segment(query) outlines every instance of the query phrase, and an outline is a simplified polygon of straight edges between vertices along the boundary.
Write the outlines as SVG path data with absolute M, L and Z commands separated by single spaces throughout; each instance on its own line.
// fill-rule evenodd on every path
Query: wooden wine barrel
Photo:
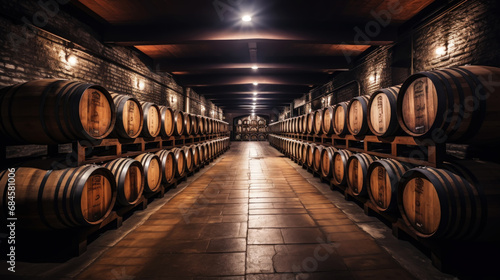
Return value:
M 193 114 L 190 114 L 191 124 L 192 130 L 192 134 L 195 135 L 199 135 L 199 128 L 198 123 L 197 116 Z
M 500 133 L 498 129 L 500 112 L 500 68 L 481 66 L 465 66 L 420 73 L 410 76 L 403 84 L 398 97 L 397 110 L 399 123 L 405 132 L 412 136 L 422 138 L 438 138 L 442 142 L 483 142 L 494 143 L 500 139 Z
M 352 99 L 348 106 L 348 111 L 347 115 L 348 119 L 347 123 L 349 132 L 353 135 L 358 136 L 362 136 L 366 135 L 369 131 L 368 123 L 367 119 L 368 111 L 368 104 L 370 96 L 368 95 L 362 95 L 364 96 L 359 96 Z
M 116 119 L 115 108 L 110 94 L 103 87 L 84 83 L 53 79 L 51 80 L 39 80 L 7 87 L 0 89 L 0 136 L 6 142 L 20 143 L 47 144 L 67 143 L 77 140 L 89 140 L 93 142 L 106 137 L 113 131 Z
M 322 160 L 321 156 L 325 147 L 322 145 L 317 145 L 314 150 L 314 154 L 313 156 L 314 158 L 313 163 L 313 167 L 314 171 L 319 172 L 321 172 L 321 166 Z
M 212 129 L 210 119 L 208 117 L 204 117 L 204 122 L 206 130 L 206 134 L 212 134 Z
M 129 95 L 115 94 L 111 94 L 114 103 L 116 114 L 116 119 L 115 126 L 113 132 L 111 136 L 119 138 L 132 139 L 137 138 L 141 134 L 143 126 L 143 112 L 142 107 L 139 101 L 133 97 Z
M 176 160 L 174 154 L 174 153 L 169 150 L 161 150 L 156 153 L 160 160 L 161 164 L 162 181 L 167 184 L 169 184 L 173 182 L 175 178 L 177 166 L 176 168 Z
M 306 162 L 307 166 L 312 168 L 313 167 L 314 157 L 314 150 L 316 146 L 317 145 L 313 143 L 309 143 L 308 145 L 307 152 L 307 158 Z
M 367 188 L 368 174 L 368 169 L 370 165 L 373 161 L 377 160 L 377 157 L 372 156 L 368 154 L 363 153 L 359 153 L 351 156 L 347 163 L 347 181 L 348 185 L 352 192 L 356 196 L 363 196 L 368 194 Z
M 173 135 L 175 130 L 175 111 L 171 108 L 164 106 L 159 106 L 161 114 L 161 125 L 160 132 L 162 136 L 169 137 Z
M 307 115 L 307 133 L 310 134 L 314 134 L 314 125 L 315 121 L 314 117 L 315 113 L 313 112 L 312 112 Z
M 320 109 L 314 112 L 314 132 L 316 135 L 320 135 L 323 134 L 323 130 L 322 128 L 323 122 L 323 118 L 324 110 L 322 109 Z
M 190 147 L 185 146 L 180 149 L 184 152 L 185 160 L 185 165 L 186 173 L 189 173 L 193 171 L 195 167 L 194 164 L 193 153 L 190 148 Z
M 142 107 L 144 116 L 143 119 L 143 123 L 142 136 L 152 138 L 150 137 L 155 137 L 159 135 L 161 130 L 161 113 L 159 108 L 156 104 L 149 102 L 141 102 Z
M 322 119 L 322 129 L 323 133 L 329 136 L 335 133 L 334 128 L 334 113 L 335 105 L 333 106 L 329 106 L 325 108 L 324 109 Z
M 333 168 L 334 166 L 334 171 L 332 179 L 336 185 L 342 186 L 347 184 L 347 163 L 349 159 L 353 154 L 351 151 L 342 149 L 340 149 L 334 152 L 334 161 Z
M 206 142 L 202 144 L 204 154 L 203 157 L 204 157 L 204 161 L 208 163 L 210 160 L 209 150 L 208 143 Z
M 266 135 L 264 134 L 259 134 L 258 137 L 259 141 L 265 141 L 266 139 Z
M 186 120 L 184 117 L 184 115 L 182 111 L 176 110 L 174 113 L 174 120 L 175 126 L 174 135 L 179 136 L 183 135 L 186 127 L 185 124 L 186 124 Z
M 200 144 L 196 145 L 195 144 L 196 151 L 197 149 L 198 161 L 198 165 L 203 165 L 205 161 L 204 154 L 203 146 Z
M 104 165 L 104 167 L 109 169 L 115 177 L 117 189 L 117 196 L 116 203 L 120 206 L 126 206 L 133 205 L 138 202 L 142 195 L 144 188 L 144 170 L 140 162 L 136 160 L 125 158 L 119 158 Z
M 385 137 L 399 134 L 400 128 L 397 117 L 397 98 L 401 85 L 378 90 L 371 95 L 368 105 L 368 109 L 367 120 L 370 131 L 376 136 Z
M 200 135 L 201 135 L 205 134 L 205 130 L 203 118 L 201 115 L 197 115 L 196 118 L 198 127 L 198 131 Z
M 135 160 L 139 161 L 143 167 L 144 171 L 144 192 L 148 193 L 152 193 L 156 192 L 160 190 L 162 179 L 162 164 L 159 157 L 157 155 L 149 153 L 145 153 L 140 155 L 135 158 Z
M 336 148 L 332 147 L 327 147 L 321 151 L 321 172 L 323 176 L 327 178 L 331 178 L 333 177 L 334 167 L 334 154 L 337 150 Z
M 183 134 L 187 136 L 191 135 L 192 133 L 192 126 L 191 117 L 189 113 L 183 112 L 182 112 L 184 120 L 184 127 Z
M 307 161 L 307 157 L 308 153 L 309 145 L 308 143 L 304 142 L 302 146 L 302 151 L 301 155 L 300 162 L 302 165 L 305 165 Z
M 16 227 L 37 230 L 60 229 L 100 224 L 109 214 L 115 204 L 116 196 L 116 186 L 113 174 L 105 168 L 93 165 L 82 166 L 82 167 L 60 170 L 45 170 L 23 167 L 17 169 L 14 174 L 7 170 L 0 172 L 0 215 L 3 220 L 10 217 L 8 213 L 9 197 L 9 187 L 15 184 L 15 206 Z
M 243 134 L 243 140 L 248 141 L 249 139 L 249 134 Z
M 186 157 L 185 153 L 182 149 L 178 148 L 174 148 L 170 151 L 173 153 L 176 168 L 175 169 L 175 177 L 179 178 L 184 176 L 186 173 Z
M 371 200 L 374 206 L 379 210 L 383 212 L 394 212 L 397 208 L 397 193 L 399 181 L 403 174 L 410 169 L 409 165 L 392 159 L 380 159 L 382 160 L 377 160 L 370 164 L 368 171 L 367 189 Z
M 461 161 L 460 163 L 448 164 L 444 166 L 449 170 L 426 167 L 414 168 L 405 173 L 401 179 L 398 192 L 398 206 L 404 220 L 416 235 L 425 238 L 453 239 L 460 240 L 482 239 L 489 240 L 498 240 L 499 228 L 498 221 L 500 217 L 499 207 L 500 203 L 500 195 L 498 188 L 499 173 L 500 165 L 493 163 L 470 161 Z
M 333 125 L 334 131 L 336 135 L 343 136 L 347 134 L 348 132 L 348 127 L 347 122 L 348 118 L 347 115 L 349 102 L 342 102 L 337 104 L 334 107 L 334 112 Z

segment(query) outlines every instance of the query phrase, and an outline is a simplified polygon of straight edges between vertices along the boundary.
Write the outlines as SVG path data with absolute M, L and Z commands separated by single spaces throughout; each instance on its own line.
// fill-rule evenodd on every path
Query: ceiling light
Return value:
M 253 84 L 254 86 L 258 86 L 260 84 L 258 82 L 254 82 Z
M 253 18 L 249 15 L 245 15 L 242 17 L 242 21 L 246 22 L 250 22 L 252 19 Z
M 257 98 L 253 98 L 253 101 L 257 101 Z
M 252 106 L 252 110 L 253 108 L 255 111 L 256 107 L 257 106 Z
M 256 70 L 260 68 L 256 65 L 255 65 L 251 67 L 253 68 L 251 69 Z
M 258 92 L 253 92 L 253 95 L 256 95 L 254 96 L 258 95 Z

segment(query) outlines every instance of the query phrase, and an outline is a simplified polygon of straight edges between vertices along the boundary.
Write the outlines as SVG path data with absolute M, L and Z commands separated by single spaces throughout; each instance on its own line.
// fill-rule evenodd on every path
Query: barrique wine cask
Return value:
M 161 116 L 161 135 L 167 137 L 169 137 L 173 135 L 175 130 L 175 111 L 171 108 L 164 106 L 160 106 Z
M 320 109 L 314 112 L 314 132 L 316 135 L 320 135 L 323 134 L 323 127 L 322 129 L 323 123 L 323 118 L 324 110 L 322 109 Z
M 201 115 L 197 115 L 196 117 L 197 121 L 199 134 L 203 135 L 204 133 L 205 135 L 205 128 L 203 118 Z
M 377 157 L 368 154 L 362 153 L 357 153 L 350 157 L 347 163 L 347 182 L 349 187 L 354 195 L 359 196 L 363 196 L 368 194 L 367 188 L 368 174 L 368 169 L 370 165 L 373 161 L 377 160 Z
M 348 118 L 347 115 L 349 102 L 342 102 L 337 104 L 334 106 L 333 125 L 334 131 L 336 135 L 343 136 L 347 134 L 348 132 L 348 127 L 347 122 Z
M 4 141 L 16 143 L 49 144 L 68 143 L 77 140 L 86 140 L 95 141 L 105 138 L 113 131 L 116 119 L 115 108 L 111 95 L 102 87 L 95 85 L 63 80 L 39 80 L 7 87 L 0 89 L 0 136 Z
M 314 116 L 315 116 L 315 112 L 312 112 L 307 115 L 307 133 L 310 134 L 314 134 L 314 125 L 315 121 Z
M 180 149 L 184 152 L 185 161 L 185 165 L 186 173 L 189 173 L 193 171 L 194 169 L 194 165 L 193 156 L 192 152 L 190 148 L 186 146 L 185 146 Z
M 308 114 L 304 114 L 306 115 L 302 115 L 302 129 L 301 133 L 303 134 L 307 134 L 308 132 L 307 126 L 308 124 Z
M 329 136 L 335 133 L 334 128 L 334 115 L 335 107 L 336 105 L 332 106 L 329 106 L 325 108 L 324 109 L 322 119 L 322 127 L 323 133 Z
M 378 90 L 371 95 L 368 105 L 368 125 L 370 130 L 374 135 L 382 137 L 397 135 L 400 130 L 401 130 L 398 122 L 397 113 L 397 97 L 401 86 L 396 86 Z
M 191 150 L 193 165 L 193 169 L 199 167 L 200 163 L 199 153 L 197 145 L 190 145 L 189 148 L 190 152 Z
M 321 156 L 325 147 L 322 145 L 317 145 L 315 148 L 313 154 L 314 152 L 313 158 L 314 156 L 313 163 L 313 170 L 317 172 L 321 172 L 321 166 L 322 160 Z
M 161 150 L 156 153 L 156 154 L 159 158 L 161 163 L 162 179 L 163 182 L 169 184 L 173 182 L 174 181 L 177 167 L 176 166 L 176 160 L 174 154 L 174 153 L 169 150 Z
M 127 139 L 132 139 L 136 138 L 141 134 L 143 126 L 143 112 L 142 107 L 139 101 L 133 97 L 129 95 L 117 94 L 111 94 L 115 107 L 116 115 L 116 119 L 115 126 L 113 132 L 110 136 Z
M 140 162 L 136 160 L 125 158 L 120 158 L 103 165 L 112 172 L 115 178 L 117 189 L 117 200 L 116 198 L 117 205 L 124 206 L 134 205 L 141 198 L 144 188 L 144 175 L 143 177 L 144 170 Z
M 497 240 L 500 228 L 498 222 L 500 218 L 500 193 L 498 188 L 500 164 L 477 161 L 461 161 L 451 164 L 445 164 L 443 169 L 428 167 L 422 167 L 411 169 L 402 176 L 398 192 L 398 206 L 404 220 L 414 233 L 423 238 L 428 238 L 462 240 Z
M 188 136 L 192 134 L 192 126 L 191 117 L 189 113 L 183 112 L 182 112 L 184 120 L 184 135 Z
M 155 137 L 160 134 L 161 126 L 161 113 L 159 108 L 156 104 L 149 102 L 140 102 L 143 110 L 143 123 L 142 136 L 147 137 Z
M 349 132 L 353 135 L 358 136 L 364 136 L 369 130 L 367 119 L 368 111 L 368 104 L 370 96 L 368 95 L 362 95 L 364 96 L 359 96 L 352 99 L 348 106 L 348 110 L 347 115 L 348 119 L 347 123 Z
M 347 184 L 347 163 L 349 159 L 353 154 L 350 150 L 340 149 L 334 152 L 334 170 L 332 179 L 336 185 L 342 186 Z
M 334 167 L 334 154 L 337 150 L 336 148 L 332 147 L 327 147 L 321 151 L 321 171 L 323 176 L 327 178 L 331 178 L 333 177 Z
M 192 131 L 191 131 L 193 135 L 198 135 L 199 133 L 199 128 L 197 118 L 197 116 L 193 114 L 190 114 L 191 123 Z
M 307 152 L 307 160 L 306 162 L 308 167 L 313 167 L 314 157 L 314 150 L 317 145 L 313 143 L 309 143 L 308 145 Z
M 144 173 L 144 192 L 149 193 L 153 193 L 159 190 L 161 186 L 162 176 L 162 165 L 160 159 L 157 155 L 149 153 L 145 153 L 140 155 L 135 158 L 135 160 L 139 161 L 143 167 Z
M 184 176 L 186 172 L 186 158 L 185 153 L 182 149 L 178 148 L 173 148 L 171 151 L 173 154 L 175 162 L 175 177 L 179 178 Z
M 116 196 L 116 185 L 114 176 L 108 169 L 93 165 L 87 165 L 82 167 L 59 170 L 44 170 L 33 168 L 23 167 L 16 169 L 14 174 L 7 170 L 0 172 L 0 214 L 4 220 L 8 218 L 9 192 L 13 192 L 9 187 L 15 186 L 15 216 L 17 220 L 16 226 L 35 230 L 60 229 L 100 224 L 109 214 L 115 204 Z
M 500 133 L 498 129 L 500 113 L 500 68 L 481 66 L 465 66 L 414 74 L 405 81 L 398 96 L 397 111 L 399 123 L 405 132 L 412 136 L 422 138 L 437 138 L 441 141 L 454 142 L 494 142 L 500 140 Z
M 302 154 L 300 159 L 300 163 L 302 164 L 306 164 L 307 160 L 308 151 L 309 147 L 309 143 L 305 143 L 304 141 L 302 148 Z
M 370 164 L 368 171 L 368 185 L 367 187 L 370 199 L 376 207 L 379 210 L 383 212 L 392 212 L 397 210 L 397 196 L 398 186 L 400 179 L 406 171 L 410 169 L 409 165 L 405 164 L 393 159 L 380 159 L 382 160 L 377 160 Z
M 184 115 L 182 111 L 176 110 L 174 113 L 174 120 L 175 126 L 174 135 L 179 136 L 183 135 L 186 127 L 185 125 L 186 121 L 184 117 Z

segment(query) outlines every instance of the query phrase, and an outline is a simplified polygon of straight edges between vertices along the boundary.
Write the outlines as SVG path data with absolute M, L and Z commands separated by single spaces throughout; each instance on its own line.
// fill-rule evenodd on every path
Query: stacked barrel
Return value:
M 488 144 L 500 141 L 497 118 L 500 114 L 500 69 L 486 66 L 464 66 L 421 73 L 410 76 L 402 85 L 378 90 L 370 96 L 362 96 L 297 117 L 271 124 L 270 129 L 273 134 L 269 138 L 271 145 L 336 185 L 345 187 L 352 196 L 364 197 L 380 212 L 402 218 L 410 230 L 422 238 L 438 238 L 452 240 L 498 240 L 500 213 L 500 193 L 496 185 L 500 178 L 500 165 L 491 162 L 455 160 L 451 162 L 439 162 L 437 167 L 423 166 L 415 167 L 408 163 L 411 159 L 379 158 L 368 153 L 354 153 L 348 149 L 339 149 L 329 144 L 317 144 L 312 141 L 299 140 L 297 136 L 330 136 L 342 139 L 349 134 L 361 140 L 367 135 L 372 134 L 388 142 L 397 141 L 398 136 L 414 137 L 418 141 L 426 141 L 439 144 L 454 143 Z
M 266 141 L 267 139 L 268 128 L 266 120 L 261 118 L 256 118 L 249 116 L 235 120 L 234 125 L 234 139 L 238 141 L 242 140 L 257 141 Z
M 161 136 L 165 137 L 186 135 L 212 136 L 214 139 L 179 147 L 173 147 L 153 153 L 145 153 L 129 158 L 106 159 L 101 165 L 87 165 L 69 168 L 65 167 L 54 168 L 57 158 L 48 164 L 34 166 L 33 161 L 21 163 L 12 168 L 0 172 L 0 218 L 7 219 L 10 200 L 15 189 L 16 216 L 19 220 L 19 227 L 29 229 L 59 229 L 97 225 L 106 219 L 113 209 L 118 209 L 137 204 L 145 195 L 158 193 L 161 189 L 172 184 L 178 179 L 197 170 L 227 150 L 230 143 L 228 137 L 219 137 L 229 130 L 226 122 L 186 113 L 148 102 L 141 102 L 129 95 L 111 94 L 101 86 L 62 80 L 40 80 L 0 89 L 0 138 L 8 144 L 60 144 L 86 140 L 96 144 L 108 136 L 125 140 L 142 136 L 146 139 Z

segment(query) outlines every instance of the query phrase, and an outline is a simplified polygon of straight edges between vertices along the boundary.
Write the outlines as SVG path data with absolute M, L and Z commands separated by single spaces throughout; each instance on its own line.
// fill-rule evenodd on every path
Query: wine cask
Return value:
M 348 118 L 347 115 L 349 102 L 342 102 L 335 105 L 334 108 L 333 126 L 335 134 L 339 136 L 343 136 L 347 134 L 348 132 L 348 127 L 347 122 Z
M 174 120 L 175 126 L 174 135 L 179 136 L 183 135 L 186 128 L 186 120 L 182 111 L 176 110 L 174 113 Z
M 305 142 L 303 142 L 302 149 L 302 155 L 301 153 L 300 163 L 303 165 L 305 165 L 307 161 L 308 150 L 309 148 L 309 143 Z
M 334 128 L 334 113 L 335 105 L 333 106 L 329 106 L 325 108 L 324 108 L 322 120 L 322 127 L 323 133 L 329 136 L 335 133 Z
M 323 176 L 324 177 L 328 178 L 332 178 L 333 177 L 334 167 L 334 154 L 337 150 L 336 148 L 332 147 L 327 147 L 321 151 L 321 172 Z
M 193 171 L 195 166 L 194 165 L 193 153 L 190 147 L 185 146 L 180 149 L 184 152 L 185 162 L 184 160 L 185 164 L 186 173 L 189 173 Z
M 190 114 L 191 124 L 192 130 L 192 134 L 194 135 L 198 135 L 200 134 L 198 122 L 197 116 L 193 114 Z
M 308 114 L 304 114 L 306 115 L 302 115 L 302 132 L 300 133 L 304 134 L 307 134 L 308 132 L 307 133 L 308 118 Z
M 184 120 L 184 129 L 183 134 L 187 136 L 191 135 L 192 133 L 192 126 L 191 115 L 189 114 L 190 113 L 182 112 Z
M 351 151 L 342 149 L 340 149 L 334 152 L 334 171 L 332 179 L 336 185 L 342 186 L 347 184 L 347 163 L 349 159 L 353 154 Z
M 203 118 L 201 115 L 197 115 L 196 117 L 198 129 L 198 133 L 201 135 L 205 134 L 205 130 Z
M 161 113 L 159 108 L 156 104 L 149 102 L 140 102 L 143 110 L 143 123 L 142 136 L 151 138 L 159 135 L 161 128 Z
M 175 129 L 175 113 L 174 109 L 164 106 L 159 106 L 161 119 L 160 135 L 165 137 L 169 137 L 173 135 L 174 135 Z
M 178 148 L 173 148 L 171 151 L 173 154 L 175 162 L 175 177 L 178 178 L 183 177 L 186 173 L 186 157 L 185 153 L 182 149 Z
M 139 161 L 143 167 L 144 171 L 144 192 L 148 193 L 152 193 L 156 192 L 160 190 L 162 179 L 162 164 L 159 157 L 157 155 L 149 153 L 145 153 L 140 155 L 135 158 L 135 160 Z
M 316 135 L 320 135 L 323 134 L 323 127 L 322 129 L 323 123 L 323 119 L 324 109 L 321 109 L 314 112 L 314 132 Z
M 308 167 L 313 168 L 314 160 L 314 151 L 317 145 L 313 143 L 309 143 L 308 145 L 307 152 L 307 159 L 306 163 Z
M 397 97 L 401 86 L 396 86 L 378 90 L 371 95 L 368 105 L 368 125 L 370 130 L 374 135 L 382 137 L 397 135 L 401 130 L 398 122 L 397 113 Z
M 315 112 L 312 112 L 307 115 L 307 134 L 314 134 L 314 126 L 315 120 L 314 115 L 315 117 Z
M 358 136 L 362 136 L 366 135 L 369 130 L 367 118 L 368 112 L 368 104 L 370 96 L 368 95 L 362 95 L 364 96 L 359 96 L 352 99 L 348 106 L 348 111 L 347 115 L 348 119 L 347 123 L 349 132 L 353 135 Z
M 111 136 L 119 138 L 130 139 L 137 138 L 141 134 L 143 125 L 143 112 L 142 107 L 139 101 L 133 97 L 129 95 L 117 94 L 111 94 L 114 103 L 116 115 L 116 119 L 115 126 L 113 132 Z
M 425 167 L 414 168 L 405 173 L 401 179 L 398 195 L 398 205 L 404 220 L 413 232 L 419 236 L 425 238 L 432 237 L 438 239 L 469 240 L 497 240 L 500 228 L 498 222 L 500 215 L 500 194 L 498 186 L 500 164 L 477 161 L 460 161 L 452 164 L 448 163 L 444 164 L 444 169 Z
M 399 182 L 404 173 L 410 169 L 409 165 L 392 159 L 380 159 L 382 160 L 377 160 L 370 164 L 368 171 L 368 184 L 367 188 L 370 199 L 375 207 L 382 212 L 394 212 L 397 208 L 397 194 Z
M 45 170 L 23 167 L 16 169 L 14 174 L 7 170 L 0 172 L 0 215 L 3 220 L 8 218 L 9 192 L 13 192 L 10 187 L 15 186 L 15 217 L 17 218 L 16 227 L 36 230 L 59 229 L 95 225 L 99 224 L 109 215 L 116 201 L 116 185 L 114 175 L 105 168 L 93 165 L 82 166 L 82 167 L 59 170 Z
M 352 192 L 356 196 L 363 196 L 368 194 L 367 188 L 368 174 L 368 169 L 370 165 L 373 161 L 377 160 L 377 157 L 368 154 L 362 153 L 358 153 L 350 156 L 347 165 L 347 181 L 348 185 Z
M 169 184 L 173 182 L 175 178 L 177 166 L 176 168 L 176 160 L 174 155 L 171 151 L 167 150 L 161 150 L 156 153 L 160 160 L 161 165 L 162 181 L 167 184 Z
M 500 68 L 481 66 L 463 66 L 454 68 L 418 73 L 411 76 L 404 82 L 398 96 L 397 111 L 399 123 L 404 131 L 412 136 L 420 138 L 440 138 L 432 140 L 443 142 L 443 141 L 462 143 L 472 142 L 493 143 L 500 139 L 500 133 L 498 129 L 500 113 Z
M 115 108 L 110 94 L 102 87 L 95 85 L 63 80 L 39 80 L 7 87 L 0 89 L 0 136 L 5 142 L 21 143 L 46 144 L 69 143 L 76 140 L 89 140 L 93 142 L 105 138 L 113 131 L 116 119 Z
M 104 165 L 104 167 L 110 170 L 115 177 L 117 189 L 117 195 L 116 204 L 120 206 L 127 206 L 136 204 L 142 196 L 144 188 L 144 170 L 140 162 L 136 160 L 125 158 L 119 158 Z
M 321 172 L 321 166 L 322 160 L 321 156 L 325 147 L 322 145 L 317 145 L 315 148 L 313 154 L 314 152 L 313 158 L 314 156 L 313 165 L 313 170 L 316 172 Z

